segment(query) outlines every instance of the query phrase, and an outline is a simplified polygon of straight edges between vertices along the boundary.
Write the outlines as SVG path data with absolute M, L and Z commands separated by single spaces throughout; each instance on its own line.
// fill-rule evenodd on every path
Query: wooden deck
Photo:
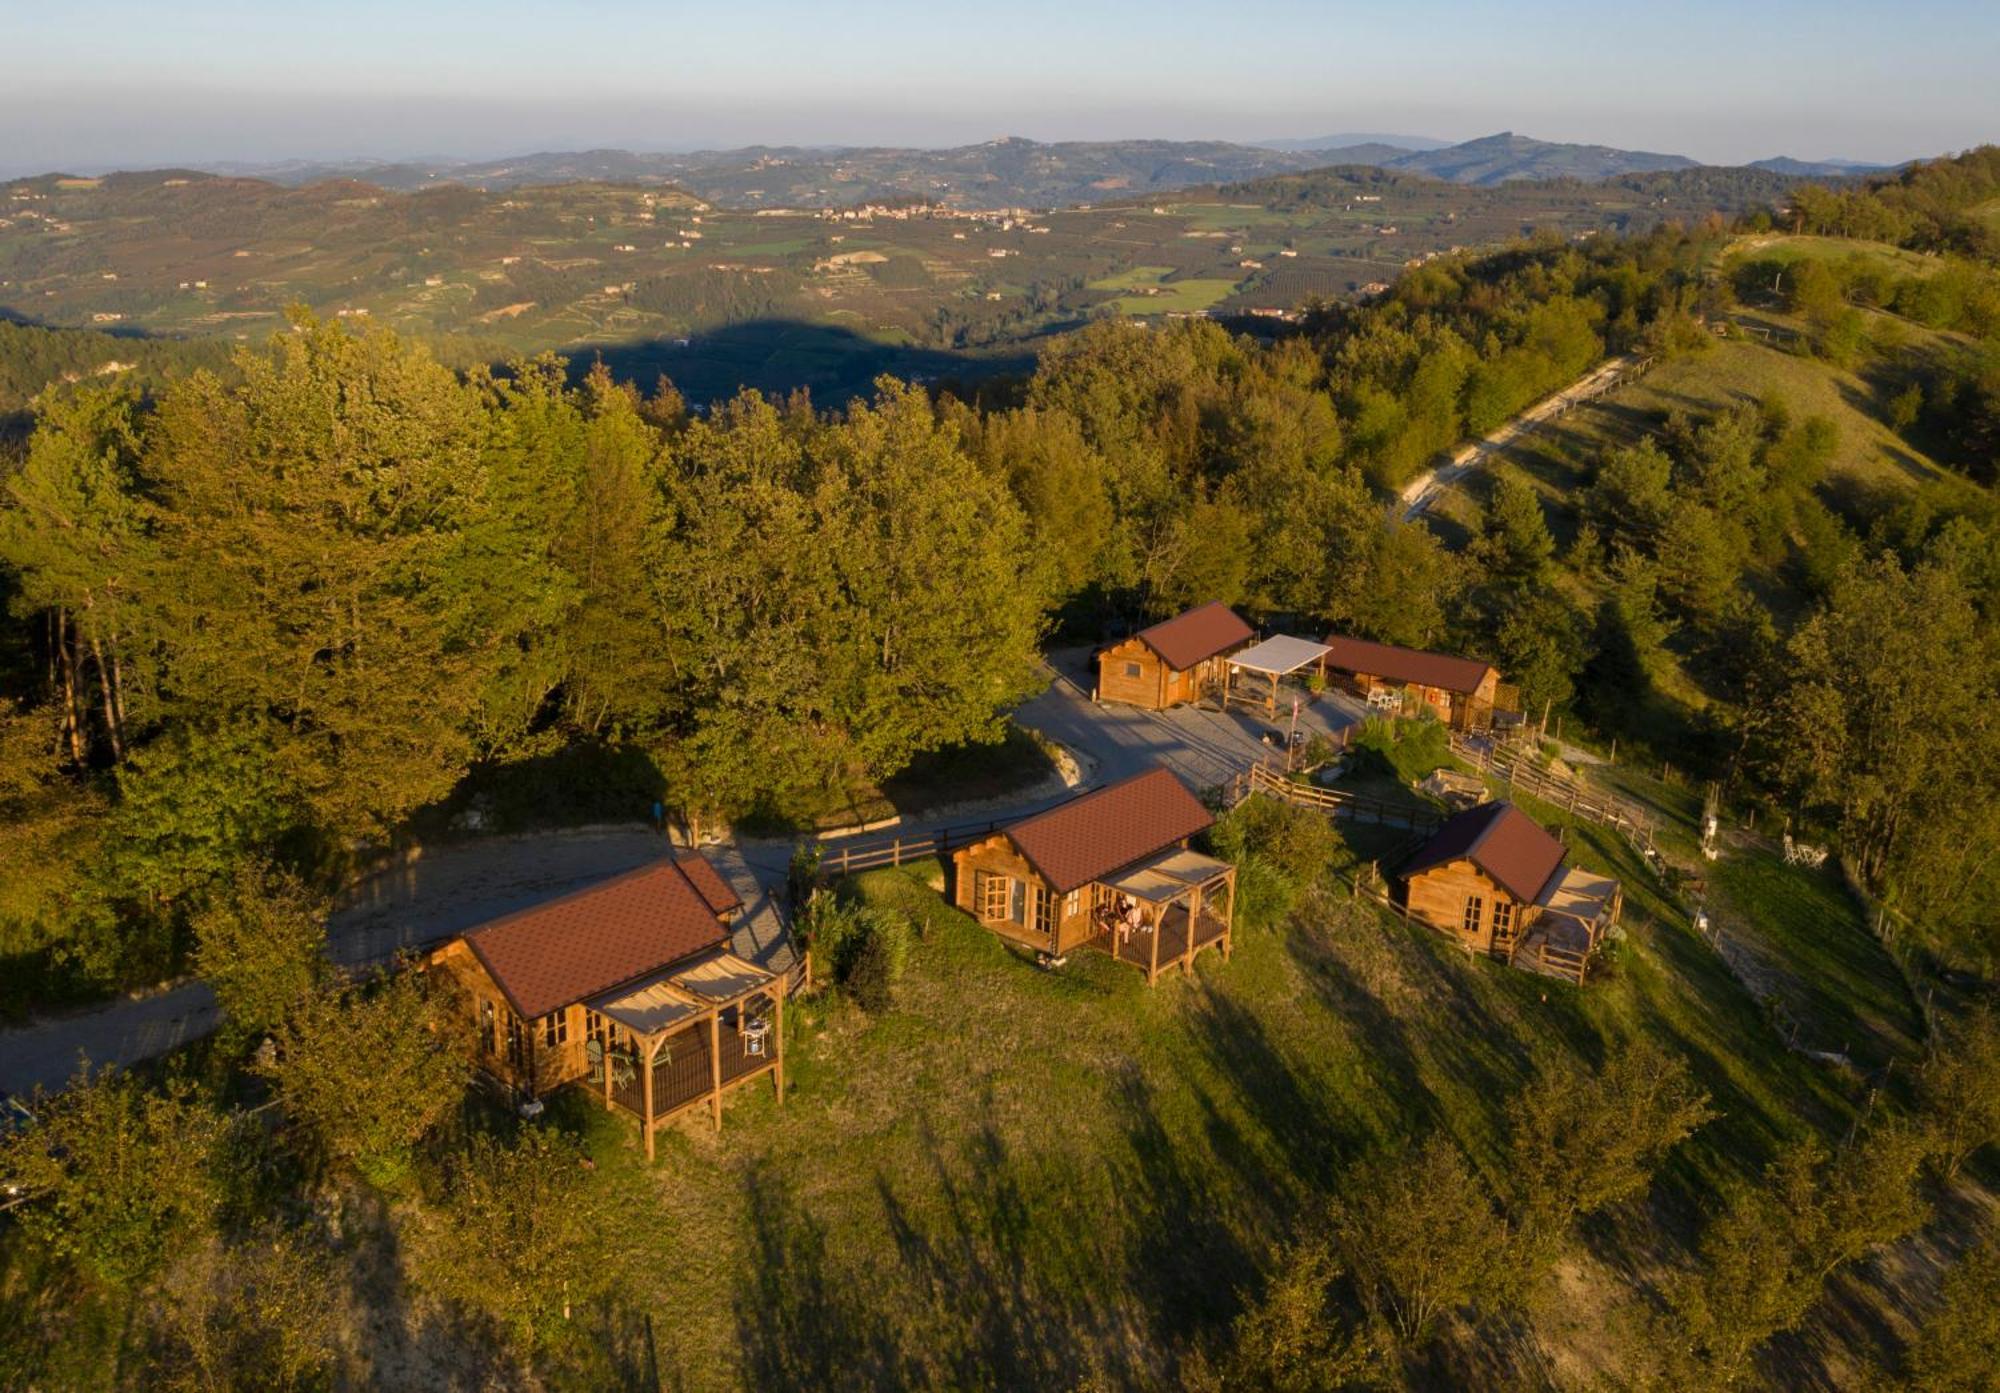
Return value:
M 1149 980 L 1175 966 L 1191 974 L 1193 960 L 1203 949 L 1220 946 L 1228 957 L 1229 943 L 1228 924 L 1205 908 L 1191 920 L 1184 905 L 1176 903 L 1167 909 L 1156 932 L 1133 932 L 1122 937 L 1107 930 L 1084 945 L 1106 953 L 1114 959 L 1148 973 Z M 1156 960 L 1154 938 L 1158 939 Z
M 653 1110 L 656 1125 L 705 1102 L 716 1108 L 718 1123 L 720 1100 L 732 1087 L 779 1066 L 779 1056 L 768 1039 L 764 1055 L 750 1055 L 740 1031 L 731 1023 L 718 1028 L 719 1068 L 711 1057 L 709 1027 L 701 1022 L 668 1037 L 665 1048 L 653 1068 Z M 628 1070 L 623 1076 L 615 1074 L 608 1099 L 616 1108 L 642 1121 L 646 1113 L 642 1079 L 636 1070 Z M 584 1080 L 585 1090 L 602 1097 L 604 1092 L 600 1080 Z

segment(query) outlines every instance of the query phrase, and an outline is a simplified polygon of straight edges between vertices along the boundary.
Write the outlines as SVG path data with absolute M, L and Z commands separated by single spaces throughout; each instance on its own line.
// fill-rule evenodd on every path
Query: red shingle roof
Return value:
M 1219 601 L 1213 601 L 1142 630 L 1135 636 L 1150 647 L 1174 670 L 1185 671 L 1254 637 L 1254 630 L 1227 605 Z
M 466 942 L 521 1016 L 533 1019 L 727 941 L 728 933 L 686 869 L 672 860 L 660 860 L 567 896 L 505 916 L 466 933 Z
M 1560 870 L 1567 852 L 1559 841 L 1512 804 L 1504 801 L 1483 804 L 1449 818 L 1434 836 L 1399 872 L 1404 879 L 1455 860 L 1469 860 L 1518 901 L 1535 902 Z
M 694 888 L 715 915 L 725 915 L 743 907 L 743 902 L 739 894 L 720 874 L 706 857 L 698 853 L 689 852 L 675 858 L 675 863 L 687 876 Z
M 1211 815 L 1178 778 L 1165 768 L 1157 768 L 1083 796 L 1006 828 L 1007 836 L 1057 893 L 1065 893 L 1170 847 L 1213 824 Z
M 1328 666 L 1339 670 L 1460 693 L 1474 692 L 1492 669 L 1489 664 L 1477 660 L 1378 643 L 1356 638 L 1328 635 Z

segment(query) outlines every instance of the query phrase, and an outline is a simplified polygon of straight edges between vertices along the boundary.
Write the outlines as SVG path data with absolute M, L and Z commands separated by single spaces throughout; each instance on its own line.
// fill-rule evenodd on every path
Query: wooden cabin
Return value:
M 1191 849 L 1188 841 L 1213 823 L 1209 812 L 1171 771 L 1157 768 L 1066 802 L 963 847 L 954 854 L 954 903 L 990 930 L 1055 962 L 1077 948 L 1095 948 L 1146 972 L 1149 985 L 1165 970 L 1179 965 L 1186 972 L 1201 949 L 1219 946 L 1226 959 L 1231 947 L 1236 867 Z
M 1565 865 L 1567 853 L 1563 844 L 1509 802 L 1490 802 L 1452 816 L 1398 871 L 1401 899 L 1410 915 L 1454 937 L 1463 947 L 1582 982 L 1589 957 L 1622 909 L 1622 891 L 1615 880 Z
M 1492 725 L 1495 712 L 1511 708 L 1511 690 L 1503 695 L 1497 669 L 1482 661 L 1330 634 L 1327 640 L 1326 668 L 1338 684 L 1377 707 L 1408 716 L 1431 712 L 1454 730 L 1482 729 Z
M 1197 699 L 1204 691 L 1220 685 L 1226 676 L 1225 658 L 1254 640 L 1254 631 L 1230 607 L 1216 600 L 1154 625 L 1098 652 L 1098 693 L 1101 699 L 1158 710 Z
M 658 1125 L 704 1105 L 719 1129 L 725 1093 L 767 1074 L 782 1102 L 784 980 L 731 951 L 731 925 L 744 908 L 741 899 L 705 857 L 691 853 L 655 861 L 613 879 L 475 927 L 429 954 L 425 968 L 450 978 L 472 1028 L 478 1070 L 524 1099 L 537 1099 L 561 1087 L 576 1085 L 639 1122 L 649 1160 Z

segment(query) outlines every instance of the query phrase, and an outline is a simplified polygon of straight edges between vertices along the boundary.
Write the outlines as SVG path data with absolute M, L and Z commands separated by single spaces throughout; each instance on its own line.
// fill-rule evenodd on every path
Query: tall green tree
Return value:
M 70 757 L 80 764 L 97 738 L 114 758 L 122 758 L 151 715 L 148 676 L 150 653 L 139 608 L 150 590 L 146 573 L 150 506 L 140 464 L 138 401 L 124 388 L 87 386 L 46 396 L 23 465 L 0 484 L 0 562 L 12 567 L 20 579 L 13 606 L 19 619 L 36 621 L 45 632 L 54 696 L 62 713 Z
M 267 722 L 276 734 L 271 760 L 327 833 L 339 838 L 385 834 L 411 809 L 445 794 L 467 766 L 492 682 L 517 658 L 537 583 L 537 559 L 507 547 L 508 530 L 496 527 L 481 453 L 487 427 L 477 392 L 415 347 L 377 330 L 360 335 L 302 318 L 264 354 L 243 354 L 238 387 L 201 373 L 165 396 L 146 436 L 145 465 L 159 492 L 157 575 L 152 577 L 149 619 L 165 656 L 167 702 L 176 714 L 221 713 Z
M 425 980 L 413 972 L 385 975 L 371 985 L 327 989 L 290 1008 L 275 1033 L 275 1058 L 259 1068 L 272 1079 L 281 1104 L 309 1151 L 322 1160 L 349 1166 L 374 1184 L 395 1185 L 407 1174 L 413 1151 L 461 1102 L 466 1082 L 466 1042 L 455 1037 L 457 1013 L 439 1009 Z

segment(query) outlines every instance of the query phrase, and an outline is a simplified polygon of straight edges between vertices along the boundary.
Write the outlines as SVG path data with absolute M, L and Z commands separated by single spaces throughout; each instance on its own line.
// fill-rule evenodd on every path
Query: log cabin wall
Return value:
M 1007 937 L 1058 956 L 1094 938 L 1090 886 L 1065 895 L 1056 893 L 1004 834 L 993 835 L 960 850 L 954 857 L 953 904 L 984 926 Z M 996 883 L 1004 878 L 1004 890 Z
M 1537 914 L 1539 906 L 1521 903 L 1468 860 L 1458 860 L 1420 872 L 1405 883 L 1405 903 L 1412 916 L 1448 934 L 1475 951 L 1493 951 L 1496 917 L 1508 918 L 1508 926 L 1516 939 Z M 1497 916 L 1498 906 L 1508 906 L 1506 916 Z M 1471 905 L 1478 900 L 1476 915 Z
M 473 1033 L 476 1066 L 507 1086 L 539 1095 L 587 1074 L 584 1009 L 579 1002 L 534 1020 L 521 1018 L 472 950 L 460 938 L 431 953 L 426 966 L 448 974 L 461 1000 Z
M 1160 658 L 1144 643 L 1133 637 L 1102 651 L 1099 656 L 1099 694 L 1101 699 L 1135 705 L 1148 709 L 1159 709 L 1168 703 L 1169 670 Z

